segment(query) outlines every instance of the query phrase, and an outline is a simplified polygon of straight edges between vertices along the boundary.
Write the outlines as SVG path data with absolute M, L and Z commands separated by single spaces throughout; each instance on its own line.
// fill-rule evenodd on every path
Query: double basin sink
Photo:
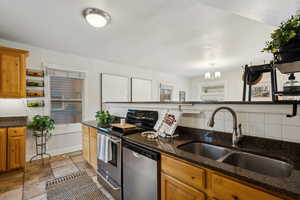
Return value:
M 267 157 L 249 153 L 233 150 L 229 148 L 223 147 L 218 146 L 200 142 L 191 142 L 185 144 L 179 145 L 178 148 L 184 151 L 194 154 L 209 158 L 214 160 L 245 169 L 261 174 L 273 177 L 283 178 L 286 177 L 290 177 L 293 167 L 292 165 L 286 162 L 279 160 Z

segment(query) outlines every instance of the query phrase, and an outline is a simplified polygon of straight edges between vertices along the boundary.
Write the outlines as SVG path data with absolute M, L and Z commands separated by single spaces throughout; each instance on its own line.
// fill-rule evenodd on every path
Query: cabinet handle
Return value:
M 235 200 L 239 200 L 239 197 L 235 195 L 232 195 L 232 199 Z

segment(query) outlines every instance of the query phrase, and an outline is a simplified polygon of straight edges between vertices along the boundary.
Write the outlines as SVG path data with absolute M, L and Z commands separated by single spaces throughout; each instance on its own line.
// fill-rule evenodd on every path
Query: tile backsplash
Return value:
M 237 112 L 238 123 L 242 124 L 242 130 L 243 134 L 274 139 L 300 143 L 300 117 L 298 116 L 291 118 L 287 118 L 285 114 L 261 113 L 257 113 Z M 231 114 L 227 112 L 221 112 L 216 114 L 215 122 L 215 126 L 212 128 L 207 125 L 211 115 L 211 111 L 203 111 L 199 114 L 183 114 L 182 119 L 180 124 L 183 126 L 213 130 L 228 132 L 232 132 L 233 126 L 233 120 Z
M 229 105 L 231 107 L 237 112 L 238 123 L 242 124 L 242 131 L 244 135 L 249 135 L 259 137 L 261 137 L 300 143 L 300 116 L 298 115 L 292 118 L 286 117 L 291 111 L 289 106 L 273 106 L 265 105 L 267 106 L 255 105 L 248 106 L 242 105 L 243 106 Z M 212 128 L 208 126 L 208 120 L 210 119 L 212 112 L 216 107 L 220 107 L 221 105 L 198 105 L 187 108 L 190 110 L 184 110 L 181 119 L 180 125 L 193 128 L 195 128 L 222 131 L 231 133 L 233 130 L 233 120 L 230 113 L 222 110 L 215 115 L 215 126 Z M 125 117 L 128 109 L 152 110 L 156 110 L 160 113 L 168 108 L 170 110 L 179 108 L 173 105 L 162 105 L 158 104 L 154 105 L 148 104 L 150 105 L 142 104 L 144 105 L 134 104 L 111 104 L 106 107 L 111 113 L 120 116 Z

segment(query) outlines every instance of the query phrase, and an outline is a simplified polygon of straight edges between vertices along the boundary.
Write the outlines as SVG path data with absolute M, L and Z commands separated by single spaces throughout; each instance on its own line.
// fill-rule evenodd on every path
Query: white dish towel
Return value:
M 108 136 L 102 135 L 98 135 L 98 159 L 102 160 L 103 162 L 107 163 L 112 160 L 112 147 L 111 142 Z

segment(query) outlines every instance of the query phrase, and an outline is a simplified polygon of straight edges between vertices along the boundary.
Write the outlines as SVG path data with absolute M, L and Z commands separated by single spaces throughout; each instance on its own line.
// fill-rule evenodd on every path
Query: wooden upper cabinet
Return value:
M 1 128 L 0 131 L 0 172 L 5 171 L 6 171 L 7 155 L 7 129 L 3 128 Z
M 14 49 L 3 47 L 0 46 L 0 98 L 24 98 L 26 95 L 26 59 L 28 55 L 28 51 L 18 50 L 19 49 Z
M 161 200 L 205 200 L 205 194 L 188 185 L 187 185 L 176 179 L 163 173 L 161 175 Z
M 19 168 L 23 168 L 25 165 L 25 153 L 26 127 L 17 127 L 15 128 L 8 128 L 8 139 L 7 146 L 8 144 L 7 151 L 7 157 L 8 161 L 7 162 L 7 166 L 8 170 L 16 169 Z

